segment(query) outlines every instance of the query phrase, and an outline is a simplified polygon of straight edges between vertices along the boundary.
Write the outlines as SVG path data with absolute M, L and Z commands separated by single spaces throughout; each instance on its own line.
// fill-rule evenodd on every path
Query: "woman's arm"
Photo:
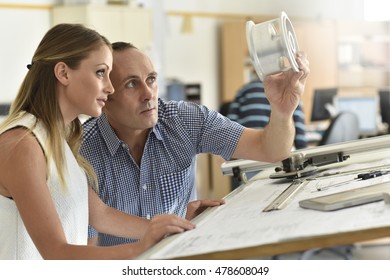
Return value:
M 141 239 L 144 235 L 151 221 L 137 216 L 129 215 L 114 208 L 112 208 L 106 205 L 90 187 L 89 192 L 89 220 L 90 225 L 94 227 L 98 231 L 104 233 L 126 238 Z
M 173 215 L 165 215 L 157 216 L 151 222 L 143 221 L 135 217 L 114 218 L 114 222 L 108 225 L 113 227 L 121 222 L 130 223 L 122 226 L 114 232 L 123 233 L 130 229 L 130 236 L 143 237 L 140 242 L 109 247 L 81 246 L 68 244 L 58 215 L 47 186 L 46 161 L 42 149 L 33 135 L 27 134 L 25 129 L 18 128 L 4 133 L 0 138 L 0 144 L 2 148 L 0 155 L 1 168 L 0 175 L 0 194 L 12 198 L 15 202 L 28 232 L 35 245 L 44 259 L 130 259 L 135 257 L 167 235 L 185 231 L 194 227 L 190 222 Z M 115 214 L 107 210 L 111 217 Z M 99 224 L 100 228 L 105 226 Z M 95 214 L 92 214 L 92 221 Z

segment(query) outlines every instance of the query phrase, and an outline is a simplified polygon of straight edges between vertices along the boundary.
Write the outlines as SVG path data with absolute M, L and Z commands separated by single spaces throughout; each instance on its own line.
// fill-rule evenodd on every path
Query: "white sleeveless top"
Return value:
M 78 245 L 87 245 L 88 219 L 88 186 L 85 174 L 79 166 L 66 141 L 64 141 L 65 149 L 65 161 L 67 169 L 64 174 L 65 175 L 66 189 L 61 186 L 57 171 L 54 162 L 50 160 L 50 173 L 47 182 L 52 198 L 63 227 L 68 243 Z M 0 259 L 42 259 L 41 256 L 30 237 L 24 225 L 19 212 L 14 201 L 11 199 L 0 195 Z M 22 126 L 30 129 L 37 138 L 46 155 L 47 143 L 47 132 L 40 122 L 33 129 L 36 119 L 33 115 L 27 113 L 24 117 L 11 125 L 0 132 L 0 134 L 13 127 Z

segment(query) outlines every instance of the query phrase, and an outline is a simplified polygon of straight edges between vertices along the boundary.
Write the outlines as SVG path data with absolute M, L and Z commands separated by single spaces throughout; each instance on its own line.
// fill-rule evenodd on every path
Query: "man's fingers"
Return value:
M 226 203 L 225 202 L 222 198 L 222 200 L 210 200 L 206 199 L 204 200 L 199 200 L 191 202 L 190 203 L 191 206 L 198 207 L 207 207 L 218 206 Z

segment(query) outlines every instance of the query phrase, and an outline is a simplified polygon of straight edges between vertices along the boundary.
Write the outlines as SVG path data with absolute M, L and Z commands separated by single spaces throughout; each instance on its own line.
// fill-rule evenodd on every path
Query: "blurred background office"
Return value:
M 245 33 L 245 24 L 248 19 L 257 23 L 279 17 L 281 11 L 285 11 L 292 22 L 300 48 L 306 52 L 310 60 L 311 73 L 303 96 L 302 105 L 305 115 L 306 133 L 312 145 L 318 145 L 335 115 L 344 110 L 354 110 L 359 120 L 359 137 L 369 137 L 388 132 L 387 125 L 389 121 L 390 55 L 390 3 L 386 0 L 297 0 L 293 1 L 281 0 L 212 0 L 24 0 L 0 0 L 0 32 L 1 36 L 0 55 L 0 82 L 2 89 L 0 96 L 1 114 L 5 112 L 13 99 L 26 72 L 35 48 L 43 34 L 54 24 L 61 22 L 80 22 L 95 28 L 111 40 L 131 41 L 150 55 L 159 74 L 160 94 L 161 98 L 182 98 L 200 103 L 218 111 L 222 104 L 233 100 L 238 89 L 249 81 L 251 69 L 247 66 L 248 52 Z M 211 155 L 199 155 L 199 197 L 220 198 L 230 191 L 229 180 L 221 175 L 220 162 Z

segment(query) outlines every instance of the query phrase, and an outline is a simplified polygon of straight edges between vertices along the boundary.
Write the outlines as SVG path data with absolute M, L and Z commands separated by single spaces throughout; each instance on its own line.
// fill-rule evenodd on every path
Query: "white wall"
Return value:
M 0 103 L 12 101 L 15 96 L 20 84 L 24 77 L 27 71 L 26 65 L 30 63 L 34 52 L 41 38 L 46 31 L 49 25 L 49 12 L 46 10 L 32 10 L 10 9 L 0 9 L 0 82 L 1 88 L 0 99 Z
M 278 14 L 283 10 L 291 16 L 297 17 L 320 18 L 345 18 L 349 19 L 354 18 L 361 18 L 363 14 L 363 0 L 292 0 L 243 0 L 239 1 L 233 0 L 189 0 L 185 1 L 179 0 L 163 0 L 165 5 L 165 10 L 200 11 L 217 12 L 221 13 L 258 14 Z M 138 2 L 149 2 L 154 0 L 146 0 Z
M 326 18 L 363 18 L 363 0 L 267 0 L 184 0 L 140 0 L 136 2 L 155 9 L 155 28 L 154 45 L 150 53 L 162 78 L 177 78 L 186 82 L 198 82 L 202 84 L 202 102 L 213 108 L 218 109 L 218 90 L 219 72 L 218 59 L 219 55 L 218 40 L 218 20 L 213 18 L 193 18 L 193 32 L 189 34 L 183 34 L 181 30 L 182 18 L 175 16 L 166 16 L 164 12 L 168 11 L 188 11 L 218 13 L 261 14 L 278 16 L 281 10 L 285 10 L 290 17 Z M 36 47 L 43 35 L 50 28 L 50 10 L 28 10 L 0 8 L 0 83 L 2 87 L 0 97 L 0 102 L 12 101 L 27 70 L 26 66 L 30 61 Z M 29 4 L 53 4 L 62 1 L 50 0 L 0 0 L 0 5 L 4 3 Z

